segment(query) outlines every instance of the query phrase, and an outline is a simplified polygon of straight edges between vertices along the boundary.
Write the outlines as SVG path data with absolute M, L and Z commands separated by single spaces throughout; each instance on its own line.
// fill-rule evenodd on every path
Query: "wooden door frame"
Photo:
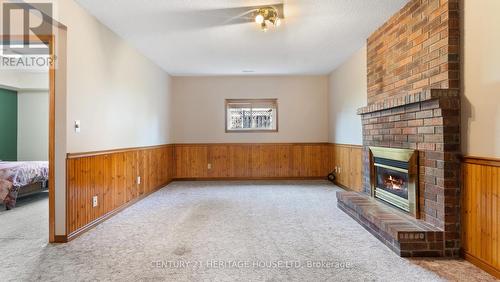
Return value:
M 38 36 L 8 35 L 3 35 L 0 39 L 2 43 L 9 40 L 21 41 L 25 43 L 28 42 L 38 43 L 43 42 L 49 45 L 49 55 L 53 61 L 48 70 L 49 80 L 49 146 L 48 150 L 49 154 L 48 158 L 49 168 L 48 176 L 49 178 L 49 183 L 48 187 L 49 195 L 49 242 L 52 243 L 56 242 L 55 237 L 55 96 L 56 98 L 55 88 L 56 64 L 53 58 L 56 58 L 55 49 L 55 35 Z
M 55 66 L 55 61 L 53 61 L 49 68 L 49 137 L 49 204 L 49 242 L 51 243 L 55 242 L 55 173 L 55 77 L 56 73 Z M 56 58 L 55 53 L 55 40 L 54 36 L 49 36 L 49 55 L 53 60 Z

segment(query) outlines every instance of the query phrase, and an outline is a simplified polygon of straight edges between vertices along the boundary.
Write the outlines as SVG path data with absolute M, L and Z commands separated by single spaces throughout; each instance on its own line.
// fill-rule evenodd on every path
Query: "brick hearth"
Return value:
M 337 192 L 338 203 L 338 207 L 347 213 L 362 225 L 376 237 L 383 242 L 396 253 L 403 257 L 420 257 L 425 256 L 434 257 L 443 256 L 444 249 L 443 238 L 444 232 L 438 228 L 419 220 L 417 220 L 401 212 L 396 211 L 374 199 L 368 197 L 355 192 L 348 192 Z
M 376 223 L 392 217 L 391 212 L 401 213 L 392 208 L 384 209 L 383 213 L 373 211 L 381 202 L 370 199 L 370 156 L 368 146 L 410 149 L 418 150 L 419 160 L 419 186 L 418 184 L 420 216 L 419 220 L 406 217 L 398 217 L 398 221 L 405 227 L 404 220 L 408 223 L 419 222 L 424 226 L 430 225 L 444 236 L 442 241 L 426 241 L 426 244 L 406 245 L 404 250 L 393 246 L 402 246 L 397 233 L 392 233 L 381 227 L 375 228 L 387 236 L 376 235 L 384 241 L 393 240 L 391 248 L 402 255 L 431 255 L 458 256 L 460 247 L 460 207 L 459 202 L 460 188 L 459 183 L 460 161 L 460 114 L 459 67 L 460 41 L 458 0 L 413 0 L 368 38 L 367 42 L 368 46 L 368 105 L 357 111 L 362 116 L 364 155 L 364 194 L 352 201 L 352 195 L 339 195 L 339 206 L 368 229 L 381 225 Z

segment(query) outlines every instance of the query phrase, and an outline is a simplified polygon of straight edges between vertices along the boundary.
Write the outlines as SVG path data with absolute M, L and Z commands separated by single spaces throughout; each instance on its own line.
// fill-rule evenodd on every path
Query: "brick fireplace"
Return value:
M 413 0 L 367 39 L 368 81 L 368 105 L 358 110 L 362 118 L 364 154 L 363 168 L 365 193 L 356 195 L 351 192 L 342 192 L 338 194 L 339 206 L 395 251 L 403 256 L 458 256 L 460 246 L 460 188 L 459 184 L 460 154 L 460 76 L 459 72 L 460 36 L 458 0 Z M 376 200 L 372 197 L 373 158 L 369 147 L 408 149 L 415 150 L 418 157 L 418 213 L 415 217 L 409 213 L 386 206 L 383 201 Z

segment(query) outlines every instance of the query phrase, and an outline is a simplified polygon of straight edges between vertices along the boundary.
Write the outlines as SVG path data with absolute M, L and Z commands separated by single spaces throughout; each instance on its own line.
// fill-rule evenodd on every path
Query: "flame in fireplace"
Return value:
M 402 190 L 403 188 L 404 183 L 403 179 L 395 177 L 394 177 L 391 175 L 385 179 L 385 184 L 386 188 L 396 190 Z

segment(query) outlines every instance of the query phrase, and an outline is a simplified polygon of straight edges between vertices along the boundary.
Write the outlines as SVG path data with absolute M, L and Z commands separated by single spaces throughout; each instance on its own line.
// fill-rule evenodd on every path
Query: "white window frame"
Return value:
M 269 99 L 225 99 L 225 132 L 228 133 L 267 133 L 278 132 L 278 99 L 274 98 Z M 274 120 L 273 125 L 275 122 L 275 128 L 265 129 L 259 128 L 251 129 L 253 128 L 241 129 L 233 129 L 229 128 L 228 119 L 229 119 L 228 115 L 229 111 L 228 111 L 230 104 L 250 104 L 252 109 L 252 105 L 257 104 L 270 104 L 274 106 L 274 116 L 272 117 Z

